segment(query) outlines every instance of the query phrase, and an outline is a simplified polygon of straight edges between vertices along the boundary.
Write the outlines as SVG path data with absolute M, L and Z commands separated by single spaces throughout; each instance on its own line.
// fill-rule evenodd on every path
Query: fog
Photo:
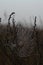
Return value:
M 27 23 L 31 23 L 29 22 L 30 19 L 29 19 L 31 17 L 33 21 L 32 22 L 33 23 L 34 20 L 34 16 L 37 16 L 37 22 L 40 19 L 40 17 L 43 19 L 43 0 L 0 0 L 0 17 L 4 18 L 4 12 L 6 12 L 9 17 L 9 15 L 12 11 L 15 11 L 15 19 L 16 21 L 20 21 L 26 19 Z M 38 22 L 39 25 L 41 24 Z M 39 17 L 39 16 L 41 16 Z

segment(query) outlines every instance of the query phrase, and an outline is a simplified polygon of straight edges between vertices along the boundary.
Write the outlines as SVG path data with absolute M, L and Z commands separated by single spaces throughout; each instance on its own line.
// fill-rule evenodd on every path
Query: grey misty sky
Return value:
M 13 11 L 15 11 L 16 15 L 15 14 L 16 20 L 18 20 L 24 18 L 28 18 L 30 16 L 35 16 L 35 15 L 39 16 L 39 15 L 43 17 L 43 0 L 0 0 L 0 16 L 2 16 L 4 12 L 4 11 L 8 11 L 6 12 L 9 13 Z

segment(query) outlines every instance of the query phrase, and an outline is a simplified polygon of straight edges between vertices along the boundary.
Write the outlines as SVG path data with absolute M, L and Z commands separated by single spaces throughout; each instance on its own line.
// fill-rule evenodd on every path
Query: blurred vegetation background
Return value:
M 41 29 L 41 30 L 36 27 L 36 16 L 34 22 L 34 26 L 31 28 L 23 26 L 21 23 L 17 23 L 17 25 L 15 25 L 15 21 L 13 14 L 15 14 L 13 11 L 9 16 L 8 20 L 8 24 L 6 25 L 2 25 L 0 21 L 0 65 L 43 65 L 43 29 Z M 12 21 L 13 25 L 11 27 L 10 23 L 10 19 L 12 18 Z M 6 14 L 5 15 L 6 17 Z M 12 17 L 12 16 L 13 16 L 13 17 Z

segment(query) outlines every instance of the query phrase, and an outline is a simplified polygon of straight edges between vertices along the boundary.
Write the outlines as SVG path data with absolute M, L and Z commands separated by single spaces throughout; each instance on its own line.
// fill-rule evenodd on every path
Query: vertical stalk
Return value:
M 35 39 L 36 45 L 36 54 L 38 54 L 38 58 L 36 58 L 37 62 L 37 65 L 41 64 L 40 63 L 40 57 L 41 57 L 39 48 L 39 44 L 38 35 L 38 31 L 36 29 L 36 19 L 37 17 L 35 15 L 34 27 L 34 31 L 33 29 Z

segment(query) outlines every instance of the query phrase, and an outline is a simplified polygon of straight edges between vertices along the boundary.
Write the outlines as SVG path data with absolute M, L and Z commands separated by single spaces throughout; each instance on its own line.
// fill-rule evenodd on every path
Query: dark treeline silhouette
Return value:
M 35 18 L 34 24 L 33 28 L 24 27 L 23 25 L 19 24 L 15 25 L 15 20 L 13 16 L 12 20 L 13 26 L 10 26 L 10 20 L 12 15 L 16 13 L 14 12 L 12 12 L 9 17 L 8 21 L 8 25 L 1 25 L 0 23 L 0 65 L 43 65 L 43 30 L 38 30 L 40 29 L 36 28 L 37 24 L 36 26 L 36 15 Z

